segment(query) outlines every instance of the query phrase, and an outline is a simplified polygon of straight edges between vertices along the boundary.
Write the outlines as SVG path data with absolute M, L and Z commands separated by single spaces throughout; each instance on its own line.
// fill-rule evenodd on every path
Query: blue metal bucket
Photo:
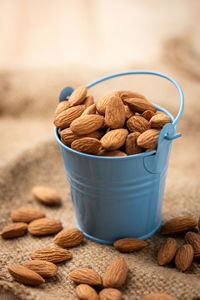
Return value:
M 166 109 L 156 105 L 157 109 L 169 115 L 171 119 L 171 123 L 165 125 L 161 131 L 157 149 L 152 151 L 139 154 L 121 157 L 109 157 L 95 156 L 78 152 L 64 145 L 59 138 L 56 127 L 55 130 L 55 135 L 61 150 L 67 177 L 70 184 L 71 194 L 73 205 L 75 210 L 77 227 L 82 230 L 86 237 L 101 243 L 112 244 L 115 240 L 126 237 L 134 237 L 142 239 L 147 239 L 157 231 L 161 223 L 161 210 L 165 183 L 172 140 L 182 135 L 176 132 L 176 125 L 183 111 L 184 103 L 184 97 L 180 86 L 173 78 L 160 72 L 139 70 L 113 74 L 102 78 L 89 84 L 89 88 L 103 81 L 114 77 L 132 74 L 148 74 L 162 77 L 172 82 L 178 90 L 180 97 L 180 108 L 178 114 L 175 119 Z

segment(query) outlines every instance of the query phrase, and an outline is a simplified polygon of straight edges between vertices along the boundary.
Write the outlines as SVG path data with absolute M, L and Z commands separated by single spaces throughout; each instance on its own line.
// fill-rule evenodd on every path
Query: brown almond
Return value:
M 79 299 L 84 300 L 98 300 L 99 298 L 97 292 L 91 287 L 87 284 L 79 284 L 76 288 L 76 294 Z
M 77 151 L 96 155 L 99 151 L 101 147 L 101 143 L 98 139 L 89 137 L 85 137 L 83 138 L 77 139 L 71 143 L 71 148 Z
M 140 133 L 141 132 L 133 132 L 129 134 L 126 139 L 125 149 L 127 154 L 130 155 L 137 154 L 143 152 L 143 149 L 137 145 L 137 138 L 139 137 Z
M 54 120 L 54 125 L 57 127 L 61 128 L 65 128 L 69 127 L 72 122 L 76 119 L 81 116 L 84 111 L 85 107 L 84 105 L 77 105 L 79 106 L 74 106 L 67 109 L 56 115 L 55 119 Z
M 56 263 L 68 260 L 72 258 L 72 253 L 69 251 L 65 249 L 59 248 L 41 248 L 43 249 L 39 249 L 31 253 L 31 259 L 34 260 L 41 260 L 48 261 L 54 263 Z
M 118 288 L 122 286 L 125 281 L 127 276 L 128 268 L 124 258 L 120 257 L 118 257 L 108 266 L 105 273 L 103 277 L 103 286 L 106 287 L 111 287 Z
M 11 274 L 13 278 L 19 282 L 30 285 L 38 285 L 44 283 L 45 281 L 39 274 L 23 266 L 15 265 L 10 265 L 9 267 L 8 265 L 8 270 L 10 274 Z
M 195 228 L 197 225 L 197 220 L 194 218 L 190 216 L 178 216 L 180 217 L 175 217 L 166 222 L 161 228 L 161 233 L 164 234 L 174 234 L 183 233 Z
M 165 265 L 172 261 L 176 253 L 176 240 L 173 238 L 168 238 L 160 247 L 158 253 L 158 264 L 161 265 Z
M 160 133 L 160 131 L 155 129 L 148 129 L 139 136 L 137 140 L 137 145 L 140 147 L 150 149 L 148 148 L 155 149 L 156 149 L 157 146 Z
M 84 115 L 86 116 L 81 116 L 75 120 L 71 123 L 70 128 L 74 134 L 81 135 L 86 135 L 97 130 L 101 128 L 104 123 L 104 117 L 99 115 Z
M 104 152 L 100 155 L 103 156 L 110 156 L 117 157 L 122 156 L 126 156 L 128 155 L 124 152 L 119 150 L 115 150 L 113 151 Z
M 79 230 L 76 228 L 72 228 L 68 229 L 64 229 L 57 234 L 54 238 L 54 243 L 59 246 L 62 247 L 71 247 L 79 245 L 83 240 L 84 238 L 83 232 Z
M 194 251 L 191 245 L 190 244 L 186 244 L 177 249 L 177 253 L 176 251 L 175 262 L 176 268 L 182 271 L 186 271 L 191 265 L 193 261 L 194 255 Z
M 124 238 L 119 240 L 118 240 L 113 243 L 114 247 L 121 252 L 127 253 L 125 252 L 131 252 L 142 249 L 143 248 L 147 246 L 147 242 L 143 240 L 136 238 Z
M 37 219 L 45 217 L 45 213 L 38 209 L 28 207 L 26 208 L 20 208 L 13 211 L 12 210 L 11 217 L 12 221 L 17 222 L 23 222 L 28 223 L 36 219 Z
M 100 98 L 96 103 L 96 108 L 99 114 L 104 115 L 105 115 L 105 113 L 106 107 L 112 97 L 117 95 L 118 97 L 118 93 L 114 92 L 111 92 L 113 93 L 110 93 Z
M 31 222 L 28 226 L 28 230 L 32 235 L 39 236 L 47 235 L 59 232 L 62 228 L 62 223 L 59 221 L 55 219 L 49 218 L 41 218 Z
M 58 269 L 56 265 L 51 262 L 46 261 L 42 260 L 32 260 L 27 262 L 23 265 L 27 268 L 37 273 L 43 277 L 51 277 L 55 275 L 57 273 Z
M 151 103 L 147 100 L 143 98 L 127 98 L 123 100 L 126 105 L 130 105 L 128 106 L 135 112 L 142 113 L 147 110 L 152 110 L 150 111 L 156 112 L 156 107 Z
M 79 87 L 73 91 L 73 92 L 70 96 L 68 100 L 71 108 L 71 106 L 76 106 L 80 104 L 85 100 L 87 93 L 87 87 L 85 86 L 81 86 Z
M 140 116 L 132 116 L 132 117 L 128 119 L 126 123 L 127 127 L 128 128 L 130 132 L 139 132 L 141 133 L 149 129 L 150 128 L 149 123 L 146 119 Z
M 169 116 L 163 113 L 155 115 L 150 119 L 150 126 L 153 128 L 161 128 L 168 123 L 170 123 L 171 120 Z
M 151 121 L 150 120 L 154 115 L 155 113 L 151 110 L 146 110 L 142 113 L 142 117 L 144 117 L 147 121 Z
M 96 104 L 95 103 L 86 108 L 82 114 L 83 117 L 85 115 L 96 114 Z
M 65 145 L 70 146 L 72 142 L 76 140 L 77 139 L 79 139 L 87 136 L 83 135 L 77 135 L 72 132 L 70 128 L 65 128 L 67 129 L 62 130 L 60 134 L 61 138 L 61 140 Z M 86 135 L 88 136 L 86 137 L 97 138 L 95 139 L 100 139 L 104 133 L 100 131 L 95 131 Z
M 162 293 L 154 293 L 147 295 L 142 298 L 141 300 L 175 300 L 177 299 L 173 297 Z
M 134 115 L 134 114 L 131 110 L 128 105 L 124 105 L 126 117 L 128 119 Z
M 139 93 L 133 91 L 125 90 L 124 90 L 117 91 L 118 94 L 122 100 L 126 99 L 127 98 L 141 98 L 145 99 L 145 97 Z
M 186 233 L 185 238 L 186 243 L 191 245 L 193 247 L 194 253 L 194 257 L 196 258 L 200 258 L 200 235 L 194 232 L 190 232 L 190 231 Z
M 22 222 L 16 222 L 16 223 L 6 226 L 3 228 L 1 234 L 2 238 L 7 239 L 11 238 L 18 237 L 25 235 L 25 234 L 27 231 L 27 224 Z
M 67 101 L 63 101 L 59 103 L 58 104 L 56 108 L 55 115 L 55 117 L 62 112 L 68 109 L 69 107 L 69 102 Z
M 35 186 L 34 188 L 33 186 L 32 192 L 35 198 L 43 204 L 48 205 L 57 205 L 61 203 L 61 198 L 57 191 L 54 189 L 50 187 L 46 186 Z
M 112 288 L 104 288 L 99 294 L 99 300 L 121 300 L 122 298 L 122 294 L 118 289 Z
M 125 122 L 126 116 L 125 108 L 123 103 L 120 97 L 116 96 L 112 96 L 106 107 L 105 112 L 105 121 L 106 125 L 112 129 L 122 128 Z
M 69 273 L 69 278 L 73 281 L 77 283 L 87 284 L 92 285 L 100 285 L 102 281 L 100 276 L 97 272 L 92 269 L 86 268 L 78 268 Z
M 123 146 L 125 143 L 126 139 L 128 135 L 128 131 L 129 130 L 121 128 L 123 129 L 118 129 L 112 130 L 105 134 L 100 140 L 102 145 L 105 149 L 109 151 L 116 150 Z
M 87 96 L 84 101 L 83 103 L 85 106 L 85 108 L 87 108 L 93 104 L 94 104 L 94 97 L 92 96 Z

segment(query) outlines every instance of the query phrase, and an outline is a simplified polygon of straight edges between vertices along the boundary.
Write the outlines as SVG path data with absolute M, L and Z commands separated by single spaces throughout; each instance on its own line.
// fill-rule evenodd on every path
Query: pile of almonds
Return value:
M 136 154 L 156 149 L 160 131 L 164 125 L 170 122 L 170 117 L 162 112 L 158 111 L 155 106 L 151 103 L 142 95 L 133 91 L 122 90 L 110 93 L 102 97 L 95 103 L 93 96 L 87 96 L 87 86 L 79 86 L 71 95 L 68 100 L 63 101 L 59 103 L 56 109 L 54 121 L 55 126 L 59 129 L 60 139 L 66 145 L 77 151 L 95 155 L 106 156 L 123 156 Z

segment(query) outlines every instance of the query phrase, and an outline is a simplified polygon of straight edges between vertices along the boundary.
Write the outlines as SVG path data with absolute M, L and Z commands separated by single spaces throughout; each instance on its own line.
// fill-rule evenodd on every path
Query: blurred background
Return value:
M 200 0 L 170 0 L 166 1 L 154 0 L 59 0 L 55 1 L 47 0 L 0 0 L 0 34 L 1 38 L 0 49 L 0 133 L 1 137 L 0 162 L 4 163 L 23 150 L 31 147 L 43 141 L 53 137 L 53 114 L 61 88 L 67 85 L 75 86 L 86 84 L 95 79 L 113 72 L 131 69 L 153 69 L 165 72 L 176 78 L 182 86 L 186 97 L 186 106 L 184 118 L 184 123 L 199 122 L 195 115 L 192 122 L 190 116 L 192 109 L 199 110 L 200 53 Z M 137 79 L 131 77 L 113 81 L 93 91 L 96 97 L 115 88 L 127 88 L 142 92 L 154 102 L 166 106 L 175 114 L 178 107 L 178 97 L 175 89 L 163 81 L 152 79 Z

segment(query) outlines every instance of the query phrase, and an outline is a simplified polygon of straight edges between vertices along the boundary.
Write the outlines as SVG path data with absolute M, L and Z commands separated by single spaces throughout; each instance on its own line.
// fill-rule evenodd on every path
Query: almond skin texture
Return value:
M 177 299 L 173 297 L 162 293 L 154 293 L 147 295 L 142 298 L 141 300 L 175 300 Z
M 64 248 L 67 247 L 73 247 L 78 245 L 83 241 L 84 237 L 83 232 L 79 230 L 76 228 L 72 228 L 70 229 L 64 229 L 57 234 L 54 239 L 54 243 L 59 246 Z
M 69 251 L 65 249 L 59 248 L 42 248 L 44 249 L 39 249 L 31 253 L 31 259 L 34 260 L 42 260 L 54 263 L 62 262 L 68 260 L 72 258 L 72 253 Z
M 54 120 L 54 125 L 59 128 L 65 128 L 69 127 L 72 122 L 76 119 L 81 116 L 84 111 L 85 107 L 84 105 L 79 105 L 77 106 L 71 107 L 66 110 L 62 111 L 61 113 L 57 114 Z
M 85 108 L 87 108 L 93 104 L 94 104 L 94 97 L 92 96 L 87 96 L 85 99 L 83 104 L 85 105 Z
M 81 104 L 85 100 L 87 93 L 87 87 L 85 86 L 81 86 L 79 87 L 73 91 L 73 92 L 70 96 L 68 100 L 70 107 L 73 106 Z
M 148 149 L 151 148 L 151 149 L 155 149 L 157 146 L 160 133 L 160 131 L 155 129 L 151 129 L 147 130 L 140 135 L 137 140 L 137 145 L 140 147 Z
M 161 128 L 168 123 L 170 123 L 170 117 L 167 115 L 163 113 L 155 115 L 150 119 L 150 126 L 153 128 Z
M 197 220 L 194 218 L 190 216 L 181 216 L 173 218 L 164 224 L 161 228 L 161 233 L 164 234 L 174 234 L 183 233 L 195 228 L 197 225 Z
M 71 123 L 70 128 L 74 134 L 81 135 L 85 135 L 89 133 L 93 132 L 101 128 L 104 123 L 104 117 L 99 115 L 86 115 L 78 118 Z
M 127 156 L 127 154 L 119 150 L 115 150 L 113 151 L 105 152 L 100 155 L 103 156 L 111 156 L 115 157 L 122 156 Z
M 25 235 L 25 234 L 27 231 L 27 225 L 26 223 L 18 222 L 13 224 L 12 224 L 4 227 L 2 230 L 1 234 L 2 238 L 7 239 L 11 238 L 18 237 Z
M 30 285 L 38 285 L 44 283 L 45 281 L 40 275 L 33 271 L 23 266 L 10 265 L 9 267 L 8 265 L 8 270 L 10 274 L 11 274 L 14 279 L 22 283 Z
M 61 138 L 61 140 L 65 145 L 70 146 L 72 142 L 76 140 L 77 139 L 81 139 L 79 138 L 87 137 L 83 135 L 77 135 L 72 132 L 70 128 L 65 128 L 67 129 L 62 130 L 60 134 Z M 100 131 L 97 131 L 93 132 L 87 135 L 88 138 L 89 137 L 98 139 L 101 138 L 104 133 Z
M 62 228 L 62 223 L 59 221 L 55 219 L 47 218 L 43 218 L 32 221 L 28 226 L 28 230 L 32 235 L 39 236 L 47 235 L 59 232 Z
M 37 273 L 43 277 L 47 277 L 46 278 L 54 276 L 57 273 L 58 269 L 56 265 L 50 262 L 41 260 L 32 260 L 27 262 L 23 265 L 27 268 Z
M 200 235 L 194 232 L 187 232 L 185 236 L 185 240 L 187 244 L 189 244 L 193 247 L 194 253 L 194 257 L 196 258 L 200 258 Z
M 103 136 L 100 141 L 101 141 L 102 146 L 107 150 L 110 151 L 119 149 L 120 147 L 124 145 L 125 142 L 128 135 L 128 130 L 126 129 L 115 129 L 110 131 Z
M 178 248 L 175 258 L 175 262 L 176 268 L 182 271 L 186 271 L 191 265 L 193 261 L 194 255 L 194 251 L 191 245 L 190 244 L 186 244 Z
M 102 290 L 101 291 L 99 294 L 99 300 L 121 300 L 122 298 L 122 294 L 118 289 L 110 288 L 106 288 Z
M 83 117 L 85 115 L 96 114 L 96 104 L 93 104 L 91 105 L 85 109 L 83 113 L 82 114 Z
M 80 269 L 76 269 L 69 273 L 69 278 L 73 281 L 77 283 L 87 284 L 92 285 L 100 285 L 102 282 L 101 278 L 97 272 L 92 269 L 86 268 L 78 268 Z
M 45 213 L 38 209 L 32 208 L 20 208 L 13 211 L 12 210 L 11 217 L 12 221 L 17 222 L 23 222 L 28 223 L 36 219 L 42 218 L 45 217 Z
M 143 240 L 135 238 L 125 238 L 118 240 L 113 244 L 115 248 L 121 252 L 125 252 L 123 253 L 139 250 L 147 246 L 147 242 Z
M 151 121 L 149 120 L 154 116 L 154 112 L 150 110 L 147 110 L 142 113 L 142 117 L 144 117 L 147 121 Z
M 130 107 L 134 112 L 142 113 L 147 110 L 152 110 L 150 111 L 156 112 L 156 107 L 151 103 L 148 100 L 140 98 L 126 98 L 125 100 L 124 98 L 124 103 Z
M 137 138 L 139 137 L 140 133 L 141 132 L 133 132 L 127 136 L 125 147 L 126 151 L 127 154 L 130 155 L 137 154 L 143 152 L 143 149 L 137 145 Z
M 130 109 L 128 105 L 124 105 L 126 117 L 128 119 L 134 115 L 134 114 Z
M 125 281 L 127 276 L 128 268 L 124 258 L 120 257 L 118 257 L 108 266 L 105 273 L 103 277 L 103 286 L 105 287 L 109 287 L 118 288 L 122 286 Z
M 69 108 L 69 102 L 67 101 L 63 101 L 61 102 L 57 105 L 55 113 L 55 117 L 63 111 L 64 111 Z
M 115 92 L 111 92 L 113 93 L 110 93 L 100 98 L 96 103 L 96 108 L 99 114 L 104 115 L 105 115 L 105 113 L 106 107 L 110 100 L 113 96 L 117 96 L 119 95 Z
M 76 287 L 76 294 L 79 299 L 84 300 L 98 300 L 99 298 L 97 293 L 93 288 L 86 284 L 81 284 Z
M 168 238 L 160 247 L 158 253 L 158 264 L 161 265 L 165 265 L 172 261 L 176 253 L 176 247 L 177 249 L 176 240 L 173 238 Z
M 126 124 L 128 129 L 129 129 L 130 132 L 139 132 L 141 133 L 149 129 L 149 122 L 144 118 L 140 116 L 132 116 L 132 117 L 128 119 Z
M 83 138 L 77 139 L 71 143 L 71 148 L 77 151 L 96 155 L 98 153 L 101 146 L 101 142 L 98 139 L 89 137 L 85 137 Z
M 34 188 L 33 186 L 32 192 L 35 198 L 43 204 L 50 206 L 53 205 L 59 205 L 61 202 L 61 198 L 60 196 L 55 189 L 52 188 L 47 186 L 35 186 Z
M 125 122 L 126 116 L 124 105 L 120 97 L 116 96 L 112 96 L 114 97 L 111 97 L 109 102 L 106 107 L 105 114 L 105 121 L 106 125 L 112 129 L 122 128 Z
M 136 92 L 127 90 L 121 90 L 116 92 L 118 93 L 118 94 L 121 99 L 123 100 L 127 98 L 141 98 L 145 99 L 146 98 L 142 95 Z

